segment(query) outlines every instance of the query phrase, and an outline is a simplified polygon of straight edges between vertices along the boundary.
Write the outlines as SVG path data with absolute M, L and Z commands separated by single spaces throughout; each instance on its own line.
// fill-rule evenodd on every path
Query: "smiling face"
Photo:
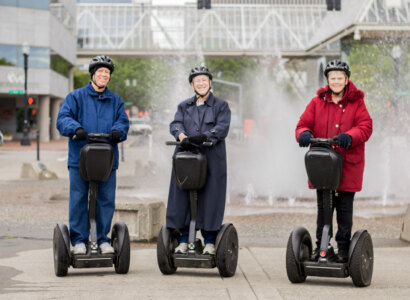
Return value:
M 206 95 L 209 90 L 211 83 L 211 82 L 208 76 L 206 75 L 199 75 L 194 77 L 191 83 L 191 85 L 198 94 L 202 95 Z
M 110 71 L 108 68 L 104 67 L 101 67 L 97 69 L 93 75 L 93 81 L 100 87 L 106 87 L 110 79 Z
M 333 92 L 333 93 L 337 94 L 343 91 L 348 82 L 348 79 L 346 75 L 343 71 L 330 71 L 328 75 L 328 83 L 330 88 Z

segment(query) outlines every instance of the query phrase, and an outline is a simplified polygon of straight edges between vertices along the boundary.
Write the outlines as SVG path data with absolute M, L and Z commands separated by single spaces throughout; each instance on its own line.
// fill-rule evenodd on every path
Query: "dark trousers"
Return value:
M 333 203 L 333 207 L 332 214 L 333 216 L 333 210 L 336 209 L 336 217 L 338 226 L 338 230 L 335 238 L 338 246 L 339 252 L 342 251 L 348 252 L 349 247 L 350 243 L 351 233 L 353 222 L 353 210 L 354 192 L 348 192 L 340 191 L 336 193 L 332 192 Z M 324 226 L 323 197 L 323 191 L 317 189 L 317 203 L 318 207 L 316 236 L 317 240 L 316 243 L 318 248 L 320 248 L 320 243 L 322 235 L 322 231 Z M 330 228 L 330 236 L 333 237 L 332 226 Z
M 204 244 L 209 244 L 207 243 L 215 244 L 216 238 L 219 231 L 208 231 L 201 229 L 201 233 L 204 239 Z M 189 237 L 189 227 L 185 227 L 181 229 L 180 228 L 181 235 L 179 239 L 179 243 L 188 243 Z

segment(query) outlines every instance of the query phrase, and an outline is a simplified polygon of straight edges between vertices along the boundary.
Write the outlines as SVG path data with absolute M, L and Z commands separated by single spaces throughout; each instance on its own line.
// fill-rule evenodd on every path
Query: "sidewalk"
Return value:
M 10 141 L 4 142 L 2 146 L 0 146 L 0 150 L 11 151 L 17 151 L 36 150 L 37 148 L 37 144 L 36 140 L 31 140 L 31 145 L 27 146 L 22 146 L 20 141 Z M 47 142 L 40 142 L 40 151 L 45 150 L 64 150 L 68 149 L 68 143 L 67 139 L 68 138 L 62 137 L 58 140 L 54 140 Z
M 157 267 L 155 247 L 134 247 L 131 254 L 130 272 L 126 275 L 117 275 L 113 268 L 99 269 L 69 269 L 67 277 L 59 278 L 54 275 L 52 253 L 50 248 L 20 252 L 16 257 L 0 259 L 0 266 L 16 270 L 12 278 L 0 285 L 0 299 L 139 299 L 210 299 L 214 300 L 227 299 L 388 299 L 407 299 L 410 292 L 410 273 L 406 262 L 410 262 L 410 248 L 376 248 L 373 278 L 371 286 L 364 288 L 355 288 L 350 278 L 330 278 L 308 277 L 304 284 L 292 284 L 287 280 L 285 265 L 285 249 L 268 247 L 240 247 L 238 268 L 233 278 L 221 278 L 217 269 L 178 269 L 174 275 L 162 275 Z

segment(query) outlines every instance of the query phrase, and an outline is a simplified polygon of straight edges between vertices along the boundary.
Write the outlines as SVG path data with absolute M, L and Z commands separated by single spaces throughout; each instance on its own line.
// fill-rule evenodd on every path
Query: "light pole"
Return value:
M 392 48 L 391 55 L 394 61 L 395 77 L 395 89 L 396 93 L 398 92 L 400 87 L 399 80 L 400 80 L 399 77 L 400 58 L 402 53 L 402 51 L 399 45 L 397 45 Z
M 394 101 L 392 101 L 393 106 L 394 118 L 394 129 L 396 133 L 398 127 L 397 126 L 398 122 L 397 121 L 398 117 L 397 115 L 399 112 L 398 108 L 399 102 L 398 96 L 400 88 L 400 57 L 402 53 L 402 51 L 399 45 L 397 45 L 392 48 L 391 53 L 394 63 L 394 68 L 395 72 L 394 79 L 394 91 L 395 89 L 394 97 Z
M 27 100 L 28 102 L 27 89 L 27 77 L 28 63 L 28 59 L 30 48 L 28 44 L 27 43 L 23 43 L 22 48 L 22 50 L 24 58 L 24 121 L 23 132 L 23 136 L 21 140 L 21 145 L 24 146 L 29 146 L 31 143 L 28 135 L 30 127 L 29 128 L 28 119 L 28 105 Z

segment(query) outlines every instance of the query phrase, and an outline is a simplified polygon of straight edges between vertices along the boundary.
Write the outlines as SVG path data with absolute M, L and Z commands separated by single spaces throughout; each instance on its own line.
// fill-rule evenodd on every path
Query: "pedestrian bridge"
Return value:
M 399 37 L 408 37 L 410 26 L 410 0 L 342 0 L 342 11 L 327 11 L 326 0 L 251 0 L 245 1 L 213 0 L 211 9 L 198 10 L 194 0 L 185 5 L 153 6 L 144 1 L 127 4 L 77 4 L 78 58 L 88 58 L 102 52 L 114 57 L 146 57 L 170 55 L 178 56 L 191 55 L 199 55 L 207 57 L 257 57 L 276 56 L 292 58 L 313 56 L 340 55 L 340 40 L 350 35 L 356 39 L 392 36 Z

